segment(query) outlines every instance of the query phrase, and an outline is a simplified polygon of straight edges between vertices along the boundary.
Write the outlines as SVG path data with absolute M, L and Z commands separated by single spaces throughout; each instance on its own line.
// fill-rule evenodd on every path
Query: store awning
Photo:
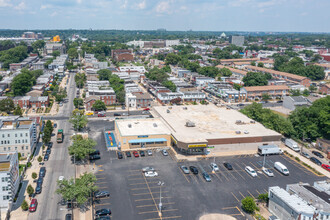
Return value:
M 158 142 L 164 142 L 168 141 L 164 138 L 154 138 L 152 139 L 137 139 L 129 140 L 128 143 L 143 143 Z

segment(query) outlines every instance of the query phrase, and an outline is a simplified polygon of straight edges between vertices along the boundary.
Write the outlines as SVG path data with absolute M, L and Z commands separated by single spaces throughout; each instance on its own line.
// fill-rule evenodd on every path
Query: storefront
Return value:
M 172 146 L 184 154 L 195 155 L 201 155 L 205 154 L 208 145 L 204 142 L 202 143 L 187 143 L 179 141 L 173 136 L 171 136 L 171 146 Z

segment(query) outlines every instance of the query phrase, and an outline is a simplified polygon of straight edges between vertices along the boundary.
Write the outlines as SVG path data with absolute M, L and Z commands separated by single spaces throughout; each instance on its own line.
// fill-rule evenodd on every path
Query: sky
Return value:
M 110 29 L 133 30 L 153 30 L 161 28 L 183 31 L 189 30 L 200 31 L 261 31 L 300 32 L 330 32 L 330 0 L 0 0 L 0 29 L 70 29 Z

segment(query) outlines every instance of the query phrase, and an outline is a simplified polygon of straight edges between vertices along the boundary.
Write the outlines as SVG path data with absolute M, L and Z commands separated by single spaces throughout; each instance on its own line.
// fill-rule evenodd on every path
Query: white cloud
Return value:
M 40 8 L 41 10 L 48 9 L 53 7 L 54 6 L 50 5 L 46 4 L 48 5 L 41 5 Z
M 58 13 L 55 11 L 49 15 L 52 17 L 53 17 L 57 15 Z
M 137 4 L 137 8 L 141 10 L 145 9 L 146 7 L 146 0 L 143 0 L 143 1 Z
M 82 2 L 82 0 L 76 0 L 78 4 L 81 4 Z
M 13 8 L 17 10 L 22 10 L 26 9 L 26 5 L 24 1 L 21 2 L 17 5 Z
M 11 5 L 10 0 L 0 0 L 0 7 L 8 7 L 12 6 L 12 3 Z
M 155 10 L 156 10 L 157 13 L 170 13 L 170 5 L 169 1 L 163 1 L 161 2 L 157 5 Z

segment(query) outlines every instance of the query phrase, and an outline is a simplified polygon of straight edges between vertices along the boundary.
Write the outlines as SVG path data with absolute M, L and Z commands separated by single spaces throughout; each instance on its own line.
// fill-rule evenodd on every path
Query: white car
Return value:
M 148 156 L 152 156 L 152 151 L 151 150 L 147 150 L 147 152 Z
M 144 167 L 143 169 L 142 167 L 142 172 L 144 172 L 155 171 L 153 167 Z
M 62 181 L 64 180 L 64 176 L 59 176 L 59 179 L 57 180 Z
M 274 176 L 273 172 L 269 169 L 264 167 L 263 166 L 262 170 L 267 176 L 272 177 Z
M 158 173 L 154 171 L 147 171 L 149 172 L 145 172 L 145 176 L 148 177 L 154 177 L 158 176 Z
M 164 156 L 168 156 L 168 152 L 164 149 L 163 151 L 162 149 L 162 153 Z
M 257 177 L 257 173 L 256 172 L 252 167 L 248 166 L 246 166 L 245 169 L 245 171 L 253 177 Z
M 212 163 L 210 165 L 213 171 L 219 171 L 219 167 L 216 165 L 218 164 Z

